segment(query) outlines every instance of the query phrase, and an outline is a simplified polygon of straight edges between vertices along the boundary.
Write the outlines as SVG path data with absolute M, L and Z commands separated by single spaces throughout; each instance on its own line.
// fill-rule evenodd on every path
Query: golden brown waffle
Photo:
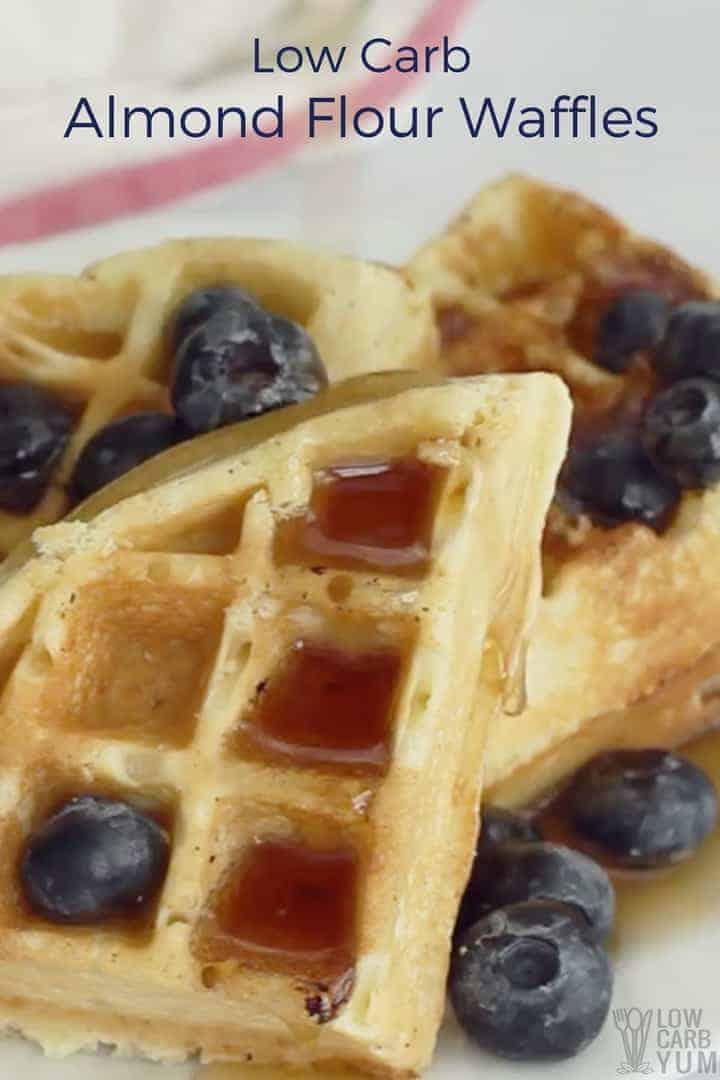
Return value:
M 594 527 L 587 517 L 571 518 L 554 506 L 544 539 L 544 594 L 528 661 L 529 707 L 519 720 L 499 725 L 489 747 L 486 780 L 490 800 L 517 805 L 535 798 L 598 750 L 624 745 L 677 745 L 717 719 L 718 638 L 717 613 L 720 608 L 720 490 L 686 494 L 674 523 L 661 537 L 642 525 L 628 524 L 610 530 Z M 455 373 L 546 370 L 561 374 L 573 392 L 576 425 L 591 421 L 643 391 L 646 372 L 641 363 L 626 376 L 613 375 L 589 361 L 590 349 L 599 316 L 610 299 L 630 288 L 652 288 L 673 302 L 715 295 L 710 281 L 663 247 L 635 235 L 601 209 L 577 195 L 514 175 L 483 190 L 445 233 L 422 249 L 410 263 L 411 279 L 431 292 L 443 341 L 444 366 Z
M 58 520 L 69 508 L 65 487 L 83 447 L 96 432 L 113 420 L 138 410 L 169 411 L 168 390 L 171 358 L 165 330 L 178 304 L 194 289 L 213 284 L 236 284 L 248 289 L 269 309 L 303 324 L 314 339 L 332 381 L 375 371 L 432 367 L 436 344 L 431 312 L 397 272 L 355 260 L 329 256 L 281 242 L 220 238 L 172 241 L 153 248 L 111 257 L 89 268 L 80 277 L 40 275 L 0 277 L 0 382 L 23 381 L 50 390 L 70 406 L 75 416 L 74 434 L 41 503 L 27 516 L 0 511 L 0 559 L 37 526 Z
M 560 381 L 544 375 L 441 381 L 389 374 L 336 387 L 311 401 L 181 446 L 101 492 L 78 519 L 36 531 L 33 545 L 7 565 L 0 589 L 0 669 L 3 675 L 0 805 L 0 1020 L 60 1055 L 105 1041 L 165 1061 L 200 1052 L 202 1059 L 303 1066 L 316 1063 L 353 1066 L 383 1075 L 410 1076 L 430 1058 L 443 1006 L 450 933 L 474 847 L 485 728 L 499 710 L 507 680 L 516 681 L 539 591 L 539 538 L 567 435 L 570 403 Z M 16 880 L 18 853 L 28 834 L 59 800 L 80 793 L 108 794 L 149 808 L 171 829 L 172 853 L 164 890 L 143 925 L 67 928 L 50 924 L 24 906 Z M 258 741 L 258 708 L 277 699 L 286 660 L 300 639 L 308 651 L 316 646 L 395 663 L 384 758 L 306 760 Z M 272 963 L 226 923 L 228 891 L 248 859 L 266 844 L 287 842 L 325 853 L 342 851 L 353 870 L 331 896 L 333 912 L 351 910 L 350 928 L 329 953 L 309 958 L 285 948 Z M 346 485 L 348 475 L 383 473 L 413 477 L 366 501 Z M 344 485 L 325 497 L 350 498 L 339 518 L 323 517 L 315 496 L 339 465 Z M 376 536 L 367 521 L 379 497 L 395 530 Z M 326 560 L 307 554 L 318 529 L 336 541 Z M 337 717 L 348 724 L 356 703 L 342 690 Z M 298 528 L 311 506 L 318 512 L 312 535 Z M 351 690 L 367 701 L 370 691 L 356 679 Z

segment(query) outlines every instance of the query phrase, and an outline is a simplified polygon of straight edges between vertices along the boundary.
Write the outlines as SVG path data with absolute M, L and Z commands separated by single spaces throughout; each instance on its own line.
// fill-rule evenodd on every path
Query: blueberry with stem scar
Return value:
M 699 489 L 711 486 L 720 480 L 720 385 L 710 379 L 694 378 L 680 381 L 670 386 L 652 401 L 643 419 L 642 437 L 645 448 L 657 467 L 685 489 Z
M 176 352 L 171 402 L 179 418 L 191 433 L 199 434 L 305 400 L 327 385 L 327 374 L 313 341 L 301 325 L 259 309 L 248 307 L 242 310 L 221 308 L 186 337 Z
M 558 1060 L 574 1056 L 595 1039 L 607 1018 L 612 990 L 612 970 L 603 948 L 589 939 L 576 910 L 561 903 L 535 900 L 500 908 L 469 927 L 453 949 L 449 987 L 450 996 L 458 1020 L 471 1039 L 481 1047 L 503 1057 L 526 1061 Z

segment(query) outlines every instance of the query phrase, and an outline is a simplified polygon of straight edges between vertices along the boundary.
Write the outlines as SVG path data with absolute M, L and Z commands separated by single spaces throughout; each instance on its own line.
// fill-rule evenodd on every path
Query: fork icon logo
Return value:
M 621 1035 L 625 1056 L 625 1060 L 618 1066 L 617 1073 L 622 1074 L 646 1074 L 653 1071 L 653 1067 L 650 1062 L 644 1060 L 652 1018 L 652 1009 L 641 1010 L 635 1006 L 629 1009 L 618 1008 L 613 1010 L 613 1019 L 615 1027 Z

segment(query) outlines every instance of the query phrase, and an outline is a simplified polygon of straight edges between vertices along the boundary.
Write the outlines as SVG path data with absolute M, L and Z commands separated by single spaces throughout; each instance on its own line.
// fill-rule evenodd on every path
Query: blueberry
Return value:
M 52 922 L 79 925 L 95 924 L 120 915 L 130 915 L 148 905 L 157 895 L 164 881 L 169 857 L 168 835 L 156 822 L 125 802 L 91 796 L 80 796 L 72 799 L 48 819 L 30 839 L 22 857 L 20 872 L 22 887 L 28 903 L 37 914 Z
M 51 394 L 27 384 L 9 384 L 0 387 L 0 509 L 16 513 L 30 513 L 40 501 L 70 436 L 72 421 L 68 410 Z
M 667 303 L 659 294 L 645 290 L 640 290 L 622 295 L 613 301 L 603 314 L 598 327 L 593 359 L 596 364 L 615 373 L 623 373 L 628 369 L 637 351 L 654 347 L 662 340 L 668 321 L 669 311 Z
M 223 307 L 187 336 L 176 353 L 172 397 L 173 407 L 190 432 L 201 433 L 304 400 L 316 393 L 327 384 L 326 372 L 312 340 L 303 328 L 293 322 L 259 309 L 248 307 L 243 311 Z
M 176 444 L 183 436 L 182 428 L 175 417 L 165 414 L 148 412 L 131 415 L 109 424 L 96 433 L 86 445 L 77 462 L 70 481 L 70 488 L 76 499 L 82 500 L 143 462 Z
M 590 841 L 620 865 L 650 867 L 672 862 L 693 852 L 715 827 L 718 809 L 716 789 L 703 771 L 690 761 L 676 754 L 658 749 L 610 751 L 595 757 L 577 773 L 565 795 L 568 816 L 573 828 L 584 838 Z
M 643 440 L 645 448 L 658 467 L 685 489 L 706 488 L 720 480 L 720 385 L 709 379 L 693 378 L 677 382 L 658 395 L 650 404 L 643 421 Z
M 540 831 L 528 815 L 502 808 L 488 806 L 483 808 L 481 828 L 478 844 L 478 848 L 482 850 L 512 841 L 538 842 L 542 840 Z
M 173 351 L 177 350 L 189 335 L 221 310 L 233 310 L 240 313 L 250 310 L 259 310 L 260 304 L 250 293 L 239 287 L 227 285 L 219 285 L 196 290 L 186 297 L 175 314 L 170 327 L 170 335 Z
M 574 905 L 584 916 L 590 936 L 598 940 L 607 935 L 612 926 L 615 905 L 613 889 L 607 874 L 599 864 L 584 854 L 563 846 L 544 842 L 509 842 L 477 853 L 458 919 L 458 927 L 462 930 L 492 910 L 517 902 L 534 899 L 551 900 Z
M 603 948 L 589 939 L 576 912 L 565 904 L 540 900 L 515 904 L 496 911 L 469 927 L 453 951 L 449 988 L 456 1016 L 468 1035 L 481 1047 L 504 1057 L 520 1060 L 547 1060 L 569 1058 L 585 1048 L 600 1032 L 608 1013 L 612 989 L 612 970 Z
M 612 527 L 630 521 L 640 522 L 661 533 L 670 523 L 680 499 L 680 490 L 672 478 L 659 472 L 643 448 L 639 437 L 630 432 L 619 431 L 609 433 L 588 443 L 571 448 L 562 473 L 558 493 L 560 500 L 571 510 L 587 513 L 597 525 Z
M 720 302 L 693 301 L 684 304 L 675 309 L 670 319 L 665 336 L 654 354 L 653 363 L 658 374 L 669 382 L 694 376 L 702 376 L 720 379 Z

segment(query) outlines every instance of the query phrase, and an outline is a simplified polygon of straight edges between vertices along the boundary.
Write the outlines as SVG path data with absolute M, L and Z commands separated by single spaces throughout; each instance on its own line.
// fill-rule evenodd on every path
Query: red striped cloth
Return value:
M 210 188 L 234 181 L 275 165 L 304 146 L 308 140 L 306 112 L 299 110 L 288 115 L 284 138 L 264 139 L 252 134 L 216 139 L 146 161 L 88 172 L 65 182 L 35 187 L 30 193 L 16 194 L 0 203 L 0 244 L 20 243 L 160 207 Z M 434 0 L 401 41 L 420 50 L 452 32 L 461 16 L 474 0 Z M 360 81 L 338 92 L 347 94 L 350 108 L 355 109 L 369 103 L 382 108 L 402 95 L 416 76 L 400 73 L 394 69 L 381 75 L 366 74 Z M 73 154 L 73 142 L 59 139 L 48 151 L 48 173 L 61 154 Z M 380 25 L 374 33 L 383 34 Z

